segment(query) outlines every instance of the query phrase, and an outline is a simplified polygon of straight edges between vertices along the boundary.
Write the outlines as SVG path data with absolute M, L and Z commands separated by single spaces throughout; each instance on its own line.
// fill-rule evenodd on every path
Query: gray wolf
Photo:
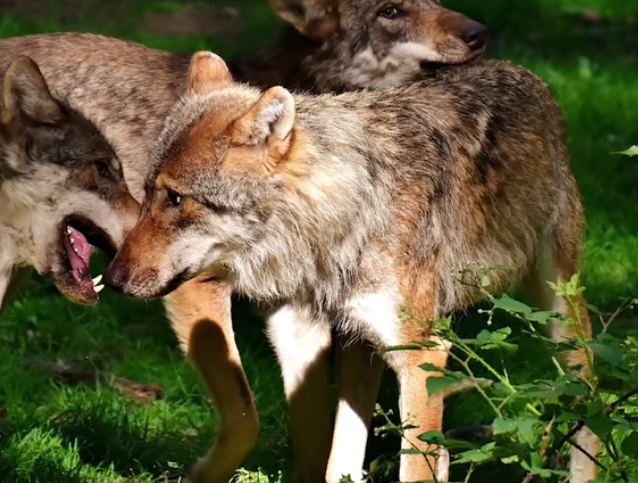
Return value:
M 153 173 L 148 183 L 142 216 L 105 273 L 106 282 L 139 299 L 162 296 L 203 271 L 230 282 L 237 292 L 274 307 L 274 319 L 306 321 L 309 332 L 320 334 L 334 325 L 372 341 L 379 350 L 417 340 L 438 341 L 430 326 L 433 318 L 467 307 L 481 298 L 473 287 L 455 282 L 451 275 L 469 267 L 508 266 L 493 274 L 490 289 L 496 293 L 521 282 L 536 306 L 570 315 L 570 309 L 545 284 L 570 279 L 579 270 L 582 210 L 564 139 L 562 115 L 545 84 L 531 73 L 510 63 L 495 61 L 449 68 L 431 79 L 401 88 L 322 96 L 294 95 L 280 86 L 264 91 L 234 82 L 222 59 L 207 52 L 193 56 L 188 90 L 171 111 L 153 154 Z M 434 349 L 385 353 L 384 359 L 396 373 L 401 389 L 399 405 L 402 416 L 419 429 L 408 430 L 406 444 L 426 451 L 433 449 L 416 437 L 421 432 L 441 429 L 443 404 L 440 397 L 428 397 L 425 380 L 432 375 L 418 368 L 422 363 L 445 363 L 444 345 Z M 343 474 L 361 481 L 366 429 L 346 411 L 337 420 L 326 481 L 338 482 Z M 433 459 L 404 453 L 400 470 L 401 481 L 421 481 L 433 479 Z M 566 326 L 556 319 L 549 326 L 557 340 L 574 339 L 579 330 L 592 335 L 583 299 L 576 300 L 582 327 Z M 595 464 L 575 449 L 571 459 L 572 482 L 584 482 L 595 477 Z M 566 368 L 580 367 L 582 377 L 589 376 L 585 350 L 564 353 Z M 591 454 L 597 453 L 597 439 L 586 429 L 575 438 Z M 407 308 L 413 318 L 402 321 L 401 308 Z
M 342 90 L 365 85 L 367 75 L 372 86 L 401 83 L 438 63 L 471 61 L 482 53 L 485 45 L 485 28 L 463 16 L 445 9 L 431 0 L 411 1 L 383 12 L 380 5 L 354 0 L 328 3 L 306 1 L 271 2 L 277 12 L 292 24 L 266 49 L 230 62 L 237 78 L 265 87 L 277 84 L 318 92 L 330 89 Z M 160 132 L 164 118 L 186 84 L 190 56 L 159 51 L 136 44 L 89 34 L 52 34 L 0 40 L 0 69 L 18 55 L 29 55 L 37 61 L 53 93 L 92 121 L 110 142 L 122 163 L 126 181 L 134 197 L 141 202 L 150 166 L 147 153 Z M 230 284 L 203 275 L 167 297 L 168 313 L 183 348 L 195 362 L 219 409 L 221 421 L 217 442 L 200 467 L 198 481 L 226 481 L 254 444 L 258 428 L 257 415 L 234 340 L 230 318 Z M 316 388 L 328 386 L 326 354 L 332 340 L 325 336 L 320 347 L 303 331 L 299 331 L 297 342 L 314 349 L 292 354 L 290 344 L 274 342 L 282 367 L 292 418 L 292 434 L 302 481 L 316 481 L 316 475 L 324 475 L 332 438 L 329 408 L 319 417 L 317 393 L 328 394 Z M 353 71 L 348 52 L 367 58 L 363 65 L 369 73 Z M 355 12 L 366 11 L 365 23 Z M 343 357 L 357 359 L 351 349 Z M 377 66 L 372 71 L 368 68 L 371 62 Z M 322 404 L 328 408 L 327 395 Z
M 229 62 L 230 69 L 235 77 L 265 87 L 284 85 L 292 89 L 316 92 L 334 92 L 364 88 L 374 88 L 404 85 L 417 76 L 437 65 L 464 63 L 483 55 L 487 41 L 487 28 L 459 13 L 445 8 L 436 0 L 407 0 L 399 2 L 382 0 L 268 0 L 274 10 L 294 28 L 283 29 L 275 43 L 254 54 Z
M 98 278 L 93 279 L 88 268 L 92 244 L 113 255 L 127 232 L 136 222 L 139 212 L 139 204 L 128 192 L 121 166 L 112 148 L 93 124 L 61 100 L 52 95 L 37 65 L 29 57 L 18 56 L 6 69 L 0 91 L 0 247 L 0 308 L 31 267 L 50 278 L 65 296 L 78 303 L 94 304 L 102 287 Z

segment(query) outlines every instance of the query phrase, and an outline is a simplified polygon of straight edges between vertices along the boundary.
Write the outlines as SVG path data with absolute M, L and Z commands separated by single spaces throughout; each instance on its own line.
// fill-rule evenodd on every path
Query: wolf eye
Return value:
M 170 204 L 174 207 L 178 207 L 181 205 L 182 201 L 182 196 L 177 193 L 171 189 L 167 190 L 167 199 Z
M 395 6 L 391 5 L 387 5 L 380 10 L 379 15 L 380 16 L 387 19 L 394 19 L 398 17 L 402 14 L 401 10 Z
M 111 172 L 109 164 L 106 160 L 99 160 L 95 162 L 95 168 L 99 176 L 104 177 L 109 177 L 111 174 Z

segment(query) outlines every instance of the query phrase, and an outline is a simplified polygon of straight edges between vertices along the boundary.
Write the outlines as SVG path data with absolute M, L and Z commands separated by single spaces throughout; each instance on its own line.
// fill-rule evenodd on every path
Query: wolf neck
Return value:
M 271 216 L 263 230 L 264 237 L 234 259 L 231 270 L 235 275 L 234 283 L 239 291 L 252 298 L 266 301 L 275 299 L 300 300 L 324 308 L 338 304 L 364 275 L 360 269 L 365 248 L 373 238 L 383 234 L 390 218 L 391 204 L 378 179 L 371 175 L 365 154 L 357 148 L 362 145 L 363 131 L 351 125 L 349 144 L 335 139 L 332 143 L 319 142 L 306 136 L 303 131 L 296 133 L 296 142 L 288 162 L 294 164 L 283 171 L 270 201 Z
M 253 85 L 267 88 L 278 85 L 282 85 L 292 89 L 314 90 L 313 82 L 306 74 L 304 69 L 305 61 L 320 47 L 320 43 L 302 35 L 290 26 L 286 26 L 279 33 L 275 40 L 269 45 L 253 54 L 234 58 L 229 61 L 228 65 L 235 79 L 248 82 Z

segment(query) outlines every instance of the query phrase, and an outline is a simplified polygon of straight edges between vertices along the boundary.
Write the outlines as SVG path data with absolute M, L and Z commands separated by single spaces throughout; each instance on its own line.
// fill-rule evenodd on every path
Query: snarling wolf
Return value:
M 236 77 L 264 87 L 279 85 L 316 92 L 401 84 L 438 64 L 471 61 L 483 52 L 486 38 L 483 26 L 430 0 L 378 4 L 359 0 L 324 1 L 300 0 L 274 1 L 270 4 L 290 24 L 269 48 L 230 62 Z M 128 186 L 136 199 L 142 200 L 150 166 L 147 153 L 160 132 L 164 118 L 186 84 L 190 56 L 158 51 L 136 44 L 89 34 L 52 34 L 0 40 L 0 70 L 18 55 L 29 55 L 37 61 L 54 95 L 91 120 L 106 137 L 121 161 Z M 168 312 L 181 344 L 194 361 L 218 407 L 221 421 L 217 443 L 192 476 L 199 482 L 225 482 L 255 443 L 258 429 L 257 415 L 234 340 L 230 316 L 230 284 L 203 276 L 184 285 L 167 299 Z M 271 329 L 272 339 L 282 366 L 287 396 L 291 406 L 291 423 L 299 480 L 313 482 L 323 478 L 332 440 L 332 424 L 329 407 L 327 368 L 327 353 L 332 341 L 324 333 L 320 341 L 305 330 L 295 331 L 297 345 L 306 348 L 296 352 Z M 353 367 L 361 361 L 361 372 L 369 367 L 370 351 L 363 345 L 360 355 L 354 344 L 342 351 L 343 367 Z M 281 320 L 277 326 L 284 331 Z
M 92 279 L 89 269 L 90 245 L 95 245 L 112 255 L 138 217 L 139 205 L 128 192 L 120 164 L 111 147 L 94 125 L 51 93 L 37 65 L 27 57 L 18 57 L 6 68 L 0 93 L 0 309 L 11 286 L 18 282 L 27 269 L 32 266 L 41 274 L 49 276 L 64 295 L 78 303 L 96 303 L 99 291 L 103 288 L 98 279 Z
M 335 325 L 372 341 L 379 350 L 420 340 L 438 342 L 429 322 L 447 313 L 465 308 L 481 298 L 480 291 L 450 276 L 469 267 L 508 267 L 492 274 L 489 289 L 497 293 L 521 282 L 536 306 L 574 317 L 563 300 L 551 291 L 545 282 L 568 280 L 579 270 L 582 208 L 564 140 L 562 115 L 545 84 L 533 74 L 513 64 L 495 61 L 447 69 L 431 79 L 398 89 L 320 96 L 295 95 L 280 86 L 263 91 L 233 82 L 223 60 L 205 51 L 193 57 L 188 91 L 172 109 L 153 154 L 154 173 L 148 182 L 142 217 L 106 271 L 106 282 L 137 298 L 160 297 L 203 271 L 229 281 L 239 293 L 277 307 L 274 317 L 308 323 L 308 330 L 317 335 Z M 418 367 L 426 363 L 441 364 L 446 358 L 443 345 L 419 351 L 387 352 L 383 358 L 395 370 L 401 389 L 399 405 L 402 417 L 418 428 L 407 431 L 407 445 L 427 452 L 433 449 L 416 437 L 422 432 L 441 429 L 443 404 L 439 396 L 428 397 L 425 381 L 431 374 Z M 367 431 L 346 411 L 338 416 L 327 481 L 337 483 L 344 474 L 360 481 Z M 401 482 L 432 480 L 434 461 L 404 453 L 400 470 Z M 595 477 L 595 465 L 578 450 L 572 451 L 572 482 L 584 482 Z M 585 350 L 564 352 L 566 368 L 580 367 L 582 377 L 589 376 Z M 575 339 L 579 329 L 554 320 L 550 324 L 552 334 L 557 340 Z M 596 453 L 597 439 L 586 429 L 575 438 L 591 455 Z M 592 335 L 582 298 L 575 301 L 584 334 Z M 407 321 L 400 316 L 403 307 L 412 315 Z

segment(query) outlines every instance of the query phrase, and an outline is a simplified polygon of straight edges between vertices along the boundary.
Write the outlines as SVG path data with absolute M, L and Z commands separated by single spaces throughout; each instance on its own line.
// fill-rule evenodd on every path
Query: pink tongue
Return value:
M 84 235 L 74 228 L 70 227 L 70 232 L 67 233 L 73 249 L 78 258 L 71 256 L 70 259 L 73 270 L 83 271 L 87 269 L 89 264 L 91 248 Z

